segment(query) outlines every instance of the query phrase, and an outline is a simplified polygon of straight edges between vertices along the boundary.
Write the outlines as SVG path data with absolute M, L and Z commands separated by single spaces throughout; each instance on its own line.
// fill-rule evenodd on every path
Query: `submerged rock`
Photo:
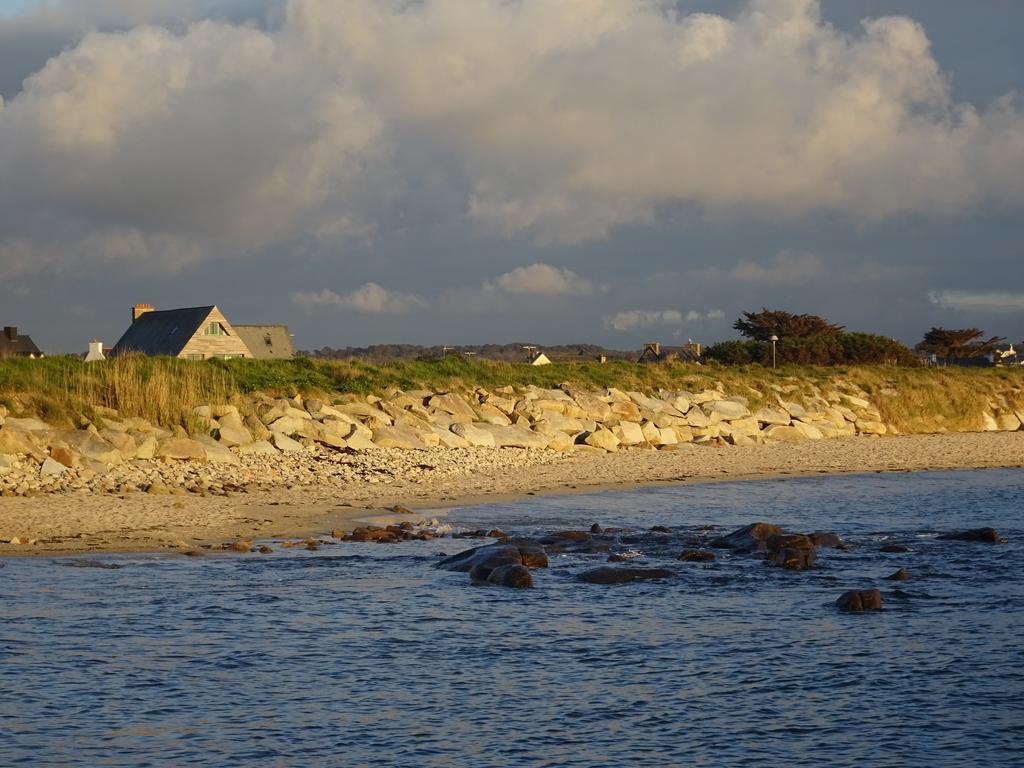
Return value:
M 962 531 L 940 534 L 937 538 L 941 540 L 951 540 L 990 543 L 1006 543 L 1006 539 L 1000 536 L 994 528 L 986 527 L 982 528 L 972 529 Z
M 893 580 L 898 581 L 907 580 L 911 578 L 909 572 L 903 568 L 898 569 L 898 570 L 886 577 L 887 580 Z
M 486 581 L 491 584 L 504 587 L 515 588 L 533 588 L 533 578 L 528 568 L 522 565 L 511 564 L 499 566 L 491 571 Z
M 653 580 L 670 578 L 676 575 L 675 571 L 659 568 L 623 567 L 602 566 L 580 573 L 577 579 L 586 583 L 597 584 L 618 584 L 641 580 Z
M 842 549 L 846 549 L 846 546 L 837 534 L 832 532 L 827 532 L 817 531 L 808 535 L 816 547 Z
M 475 579 L 486 580 L 492 570 L 503 565 L 522 565 L 528 568 L 535 567 L 548 567 L 548 558 L 543 546 L 535 541 L 527 539 L 512 539 L 505 541 L 473 548 L 441 560 L 435 567 L 447 570 L 473 573 Z
M 767 556 L 769 562 L 791 570 L 802 570 L 812 567 L 816 560 L 816 551 L 815 544 L 809 536 L 798 534 L 777 534 L 769 537 L 766 543 L 768 552 Z
M 910 553 L 910 548 L 904 545 L 890 544 L 880 547 L 879 551 L 885 553 Z
M 691 562 L 712 561 L 716 557 L 714 553 L 706 550 L 685 550 L 680 555 L 678 559 L 685 562 Z
M 868 590 L 854 590 L 843 593 L 836 601 L 836 604 L 839 609 L 846 612 L 860 612 L 870 610 L 880 610 L 882 607 L 882 599 L 880 591 L 876 589 Z
M 762 551 L 767 548 L 767 541 L 770 536 L 782 534 L 784 530 L 779 526 L 763 522 L 756 522 L 711 541 L 711 547 L 731 549 L 743 552 L 751 552 Z

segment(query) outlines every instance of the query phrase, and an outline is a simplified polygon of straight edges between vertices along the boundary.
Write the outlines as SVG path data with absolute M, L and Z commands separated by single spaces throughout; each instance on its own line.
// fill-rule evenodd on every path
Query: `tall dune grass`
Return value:
M 491 390 L 504 385 L 554 387 L 566 382 L 584 388 L 613 387 L 650 392 L 660 389 L 697 391 L 720 385 L 727 393 L 746 396 L 753 407 L 775 401 L 779 395 L 801 403 L 817 392 L 851 391 L 853 387 L 868 393 L 885 421 L 906 432 L 979 429 L 981 411 L 1016 408 L 1024 412 L 1024 369 L 903 368 L 891 366 L 826 367 L 786 366 L 775 370 L 756 365 L 732 366 L 675 363 L 644 365 L 621 361 L 564 363 L 542 366 L 451 357 L 443 360 L 371 364 L 360 361 L 324 361 L 301 358 L 289 361 L 218 360 L 191 362 L 168 358 L 129 356 L 88 364 L 74 357 L 0 360 L 0 402 L 13 413 L 36 414 L 53 424 L 76 424 L 81 416 L 94 417 L 97 407 L 110 408 L 163 425 L 188 424 L 196 404 L 229 403 L 244 406 L 254 392 L 280 397 L 303 393 L 335 400 L 383 393 L 391 387 L 437 391 L 469 391 L 479 386 Z

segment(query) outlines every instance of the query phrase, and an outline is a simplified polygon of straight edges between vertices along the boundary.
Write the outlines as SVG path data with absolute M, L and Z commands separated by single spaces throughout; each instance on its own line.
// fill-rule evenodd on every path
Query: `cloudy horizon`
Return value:
M 80 352 L 94 336 L 112 345 L 127 326 L 130 305 L 144 301 L 162 308 L 217 304 L 232 323 L 288 323 L 301 349 L 382 343 L 587 342 L 627 350 L 647 340 L 708 342 L 737 336 L 731 325 L 742 311 L 768 307 L 823 315 L 835 323 L 916 343 L 930 326 L 977 327 L 1017 342 L 1024 333 L 1024 40 L 1024 6 L 999 0 L 944 7 L 922 0 L 204 0 L 0 0 L 0 325 L 17 325 L 48 352 Z

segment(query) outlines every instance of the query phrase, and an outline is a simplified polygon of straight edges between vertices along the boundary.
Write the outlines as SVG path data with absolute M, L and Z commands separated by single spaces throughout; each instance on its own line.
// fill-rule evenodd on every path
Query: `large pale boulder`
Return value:
M 639 424 L 627 421 L 623 421 L 613 427 L 611 431 L 615 437 L 619 440 L 620 444 L 628 446 L 639 445 L 646 442 L 641 426 Z
M 152 435 L 148 435 L 139 442 L 136 449 L 135 458 L 141 460 L 149 460 L 155 457 L 158 446 L 158 440 L 156 436 Z
M 686 413 L 686 420 L 688 425 L 695 428 L 706 428 L 710 426 L 712 421 L 706 413 L 698 406 L 694 406 Z
M 856 422 L 856 429 L 858 433 L 873 435 L 884 435 L 888 432 L 886 425 L 880 421 L 861 419 Z
M 785 442 L 801 442 L 808 439 L 804 432 L 793 426 L 770 425 L 763 430 L 761 434 L 767 439 Z
M 996 417 L 996 424 L 1000 431 L 1018 431 L 1021 427 L 1021 422 L 1016 415 L 1009 413 L 1004 413 Z
M 479 447 L 496 447 L 494 435 L 490 432 L 472 424 L 464 424 L 458 423 L 453 425 L 449 428 L 454 434 L 465 440 L 470 446 Z
M 39 448 L 34 443 L 28 434 L 19 430 L 9 429 L 5 426 L 0 429 L 0 454 L 11 455 L 26 455 L 39 453 Z
M 515 425 L 506 427 L 498 425 L 484 424 L 475 424 L 477 428 L 490 433 L 498 447 L 511 447 L 541 449 L 546 448 L 550 440 L 548 436 L 534 432 L 524 427 Z
M 241 464 L 238 456 L 225 446 L 219 443 L 214 438 L 204 435 L 196 438 L 196 441 L 202 444 L 206 452 L 206 461 L 213 464 L 225 464 L 236 465 Z
M 585 418 L 594 420 L 599 422 L 607 420 L 611 417 L 612 410 L 609 404 L 593 393 L 573 390 L 569 390 L 569 393 L 578 407 L 582 410 Z
M 548 435 L 549 440 L 545 448 L 552 450 L 564 452 L 574 451 L 575 446 L 575 436 L 562 432 L 556 432 Z
M 783 409 L 789 413 L 792 418 L 797 419 L 801 419 L 809 417 L 807 411 L 804 407 L 797 403 L 780 400 L 779 404 Z
M 100 431 L 99 435 L 119 451 L 123 459 L 128 460 L 136 457 L 137 451 L 137 445 L 135 439 L 127 433 L 107 428 Z
M 469 447 L 469 442 L 464 438 L 450 431 L 450 428 L 445 428 L 435 424 L 432 429 L 438 440 L 438 444 L 446 448 L 462 448 Z
M 611 414 L 609 418 L 627 422 L 640 422 L 642 417 L 639 409 L 636 404 L 629 400 L 621 401 L 616 400 L 610 404 Z
M 269 425 L 281 418 L 289 417 L 297 419 L 312 420 L 312 415 L 303 409 L 295 407 L 287 401 L 279 401 L 276 405 L 261 414 L 261 418 L 264 423 Z
M 378 425 L 390 426 L 393 420 L 379 408 L 368 403 L 346 403 L 348 404 L 337 405 L 336 409 L 343 414 L 355 417 L 364 422 L 371 421 L 375 423 L 366 423 L 371 429 Z
M 302 450 L 302 444 L 281 432 L 272 432 L 270 441 L 274 447 L 283 452 L 296 452 Z
M 289 436 L 298 435 L 313 436 L 306 434 L 307 427 L 313 423 L 311 418 L 304 419 L 291 415 L 286 415 L 267 423 L 271 432 L 277 432 Z
M 512 412 L 514 405 L 506 412 L 494 405 L 493 406 L 490 400 L 477 406 L 478 419 L 472 421 L 480 420 L 478 421 L 504 426 L 509 426 L 511 422 L 507 414 Z
M 46 458 L 43 462 L 40 469 L 40 476 L 45 478 L 48 477 L 54 477 L 62 475 L 70 471 L 68 467 L 61 463 L 51 458 Z
M 373 434 L 371 430 L 362 425 L 358 425 L 345 439 L 349 448 L 358 451 L 365 451 L 377 448 L 373 441 Z
M 731 433 L 736 434 L 740 434 L 749 437 L 760 433 L 760 422 L 755 417 L 747 417 L 745 418 L 735 419 L 728 422 Z
M 717 417 L 721 420 L 727 420 L 742 419 L 750 416 L 750 411 L 746 406 L 739 402 L 732 400 L 725 399 L 708 402 L 703 405 L 703 409 L 708 416 L 713 419 Z
M 788 412 L 781 408 L 769 406 L 760 409 L 753 415 L 761 424 L 770 425 L 789 426 L 792 418 Z
M 277 455 L 278 451 L 268 440 L 260 440 L 244 445 L 240 445 L 235 448 L 235 452 L 241 455 Z
M 802 433 L 807 439 L 814 440 L 820 440 L 824 437 L 822 432 L 817 427 L 812 424 L 803 422 L 799 420 L 793 420 L 792 428 Z
M 577 434 L 584 431 L 584 424 L 578 419 L 555 412 L 549 411 L 544 414 L 543 418 L 535 422 L 534 427 L 537 431 L 542 431 L 548 433 L 555 431 L 563 432 L 569 434 Z
M 604 428 L 599 428 L 585 437 L 584 443 L 591 446 L 602 449 L 609 452 L 615 452 L 619 449 L 620 442 L 613 432 Z
M 156 452 L 156 458 L 168 460 L 182 460 L 207 461 L 207 452 L 205 446 L 197 440 L 181 437 L 170 437 L 159 442 Z
M 52 429 L 49 425 L 37 418 L 30 417 L 24 418 L 17 418 L 8 416 L 5 420 L 4 427 L 6 429 L 28 432 L 44 432 Z
M 373 443 L 380 448 L 416 449 L 426 447 L 415 431 L 403 425 L 383 426 L 373 429 Z
M 244 421 L 234 406 L 230 406 L 233 410 L 223 413 L 218 419 L 219 429 L 227 428 L 233 430 L 245 430 Z
M 427 400 L 427 407 L 438 410 L 451 415 L 459 422 L 464 423 L 471 423 L 476 420 L 476 414 L 467 402 L 457 395 L 453 393 L 437 394 Z

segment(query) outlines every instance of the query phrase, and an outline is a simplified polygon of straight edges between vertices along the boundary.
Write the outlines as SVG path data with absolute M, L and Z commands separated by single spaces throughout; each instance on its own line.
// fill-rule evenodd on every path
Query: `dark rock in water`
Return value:
M 651 527 L 650 531 L 657 533 L 671 533 L 671 531 L 668 527 L 661 525 L 656 525 Z
M 812 567 L 816 560 L 816 549 L 814 543 L 810 537 L 802 534 L 776 534 L 769 537 L 766 543 L 768 562 L 793 570 L 802 570 Z
M 989 527 L 980 528 L 948 533 L 939 535 L 937 538 L 941 540 L 951 540 L 990 543 L 1006 543 L 1006 539 L 1000 536 L 996 530 Z
M 711 541 L 711 547 L 731 549 L 743 552 L 754 552 L 766 550 L 767 541 L 770 536 L 783 533 L 783 529 L 778 526 L 763 522 L 756 522 Z
M 227 546 L 228 550 L 241 553 L 248 553 L 252 551 L 253 541 L 238 540 Z
M 444 559 L 437 563 L 436 567 L 448 570 L 466 572 L 474 572 L 474 578 L 486 580 L 491 570 L 503 565 L 522 565 L 528 568 L 537 567 L 547 567 L 548 561 L 545 550 L 538 542 L 526 539 L 512 539 L 505 541 L 473 548 Z
M 870 610 L 880 610 L 882 606 L 882 600 L 880 591 L 876 589 L 869 590 L 854 590 L 843 593 L 836 601 L 836 605 L 840 610 L 848 612 L 858 612 Z
M 275 552 L 270 546 L 266 545 L 261 545 L 258 550 L 259 553 L 264 554 L 269 554 Z
M 588 541 L 592 539 L 592 533 L 583 531 L 570 530 L 552 533 L 541 537 L 538 541 L 544 545 L 570 541 Z
M 533 578 L 528 568 L 522 565 L 502 565 L 492 570 L 487 578 L 487 582 L 498 586 L 514 588 L 533 588 Z
M 594 584 L 618 584 L 641 580 L 652 580 L 670 578 L 676 576 L 675 572 L 667 569 L 655 568 L 625 567 L 613 567 L 603 566 L 583 572 L 577 578 L 581 581 Z
M 639 553 L 633 552 L 615 552 L 608 555 L 608 562 L 627 562 L 634 559 L 639 556 Z
M 911 551 L 909 547 L 902 545 L 891 544 L 882 546 L 879 551 L 885 553 L 908 553 Z
M 685 550 L 680 555 L 678 559 L 687 562 L 713 561 L 716 557 L 714 553 L 706 550 Z
M 808 535 L 816 547 L 828 548 L 845 549 L 846 545 L 841 540 L 837 533 L 817 531 Z
M 891 580 L 900 581 L 907 580 L 911 578 L 909 572 L 903 568 L 898 569 L 898 570 L 886 577 L 886 579 Z
M 498 529 L 492 529 L 487 532 L 487 537 L 490 538 L 503 539 L 508 538 L 508 535 L 504 532 Z
M 125 567 L 120 564 L 110 563 L 85 559 L 75 560 L 63 560 L 57 561 L 62 565 L 68 567 L 85 568 L 111 570 L 117 570 Z
M 598 534 L 602 533 L 602 528 L 598 523 L 594 523 L 589 530 L 593 534 Z

